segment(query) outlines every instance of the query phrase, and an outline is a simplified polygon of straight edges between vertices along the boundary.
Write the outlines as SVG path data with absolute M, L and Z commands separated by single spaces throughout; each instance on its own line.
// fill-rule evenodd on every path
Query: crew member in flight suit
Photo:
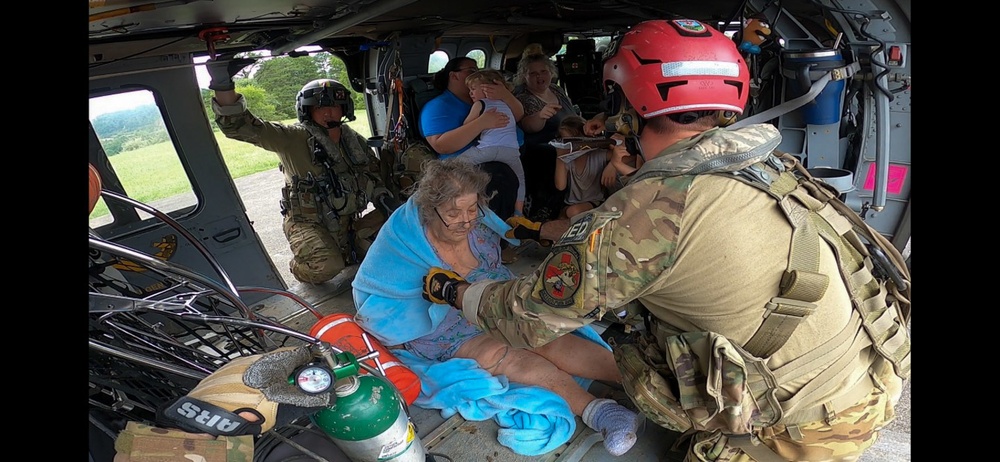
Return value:
M 745 107 L 750 89 L 747 65 L 732 40 L 709 25 L 692 19 L 644 21 L 610 44 L 603 77 L 609 84 L 610 125 L 627 141 L 617 148 L 645 157 L 645 164 L 628 179 L 627 185 L 595 209 L 567 220 L 514 228 L 514 237 L 559 239 L 534 273 L 513 280 L 468 283 L 450 271 L 434 267 L 425 278 L 424 296 L 433 302 L 452 305 L 477 326 L 516 347 L 536 347 L 601 318 L 626 323 L 630 336 L 613 346 L 626 392 L 641 411 L 655 423 L 679 433 L 687 444 L 686 461 L 818 461 L 855 460 L 876 441 L 880 430 L 891 421 L 910 367 L 908 268 L 891 244 L 836 198 L 839 193 L 813 180 L 792 156 L 774 151 L 782 137 L 771 123 L 725 128 Z
M 348 265 L 360 263 L 378 231 L 398 202 L 386 187 L 389 176 L 387 169 L 367 144 L 366 139 L 343 122 L 355 120 L 353 100 L 347 88 L 335 79 L 319 79 L 307 83 L 296 95 L 296 109 L 299 122 L 291 125 L 261 120 L 250 111 L 243 96 L 235 91 L 232 76 L 254 60 L 241 59 L 229 61 L 211 62 L 206 66 L 212 78 L 209 88 L 214 90 L 212 108 L 221 131 L 229 138 L 250 143 L 278 154 L 285 182 L 282 192 L 283 229 L 293 255 L 288 267 L 297 280 L 307 283 L 321 283 L 334 277 Z M 365 214 L 370 203 L 377 207 Z

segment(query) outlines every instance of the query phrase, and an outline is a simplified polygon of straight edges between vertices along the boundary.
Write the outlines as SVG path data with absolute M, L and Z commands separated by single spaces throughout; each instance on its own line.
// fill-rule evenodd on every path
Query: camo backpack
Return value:
M 425 161 L 438 158 L 437 153 L 430 148 L 425 142 L 418 141 L 410 144 L 399 157 L 393 176 L 393 180 L 398 184 L 400 193 L 400 198 L 405 200 L 412 193 L 411 188 L 417 181 L 421 175 L 422 171 L 422 165 Z

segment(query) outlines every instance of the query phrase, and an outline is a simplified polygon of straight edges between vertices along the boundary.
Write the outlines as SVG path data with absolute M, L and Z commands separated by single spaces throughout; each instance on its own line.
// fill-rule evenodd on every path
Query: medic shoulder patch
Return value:
M 574 221 L 560 239 L 558 244 L 573 244 L 583 242 L 588 235 L 590 227 L 594 220 L 594 213 L 589 213 L 575 222 Z
M 547 261 L 543 273 L 542 281 L 543 286 L 540 295 L 544 302 L 553 307 L 562 308 L 573 305 L 574 297 L 580 286 L 582 277 L 580 269 L 580 255 L 574 247 L 567 246 L 556 249 Z

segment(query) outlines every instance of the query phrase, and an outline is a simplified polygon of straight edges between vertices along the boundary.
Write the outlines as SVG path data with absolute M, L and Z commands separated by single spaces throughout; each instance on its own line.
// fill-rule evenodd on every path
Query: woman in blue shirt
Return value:
M 425 104 L 420 115 L 420 131 L 432 149 L 438 153 L 440 158 L 452 157 L 468 149 L 485 129 L 504 127 L 509 121 L 508 115 L 497 112 L 485 113 L 470 125 L 462 125 L 472 106 L 472 100 L 465 78 L 479 69 L 475 60 L 467 57 L 458 57 L 449 61 L 444 68 L 435 74 L 434 87 L 443 92 Z M 505 164 L 498 162 L 488 162 L 479 166 L 490 175 L 491 181 L 487 188 L 487 192 L 498 191 L 490 201 L 490 208 L 504 220 L 513 215 L 519 181 L 513 170 Z M 523 108 L 519 100 L 500 82 L 495 84 L 483 84 L 490 98 L 504 100 L 511 108 L 516 122 L 523 114 Z

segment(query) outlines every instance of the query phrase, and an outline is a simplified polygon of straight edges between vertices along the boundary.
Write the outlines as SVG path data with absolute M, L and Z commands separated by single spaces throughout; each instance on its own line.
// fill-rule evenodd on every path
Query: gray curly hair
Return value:
M 554 80 L 558 77 L 558 71 L 553 61 L 545 53 L 534 53 L 523 56 L 518 62 L 516 73 L 514 79 L 514 85 L 520 85 L 524 84 L 528 73 L 528 65 L 539 62 L 545 63 Z
M 412 199 L 417 207 L 422 226 L 426 226 L 434 220 L 438 220 L 435 208 L 454 200 L 460 196 L 472 193 L 477 194 L 480 207 L 487 210 L 489 200 L 492 196 L 486 196 L 486 187 L 491 179 L 489 175 L 478 166 L 458 156 L 445 159 L 431 159 L 424 162 L 421 167 L 422 174 L 418 182 L 412 186 Z

